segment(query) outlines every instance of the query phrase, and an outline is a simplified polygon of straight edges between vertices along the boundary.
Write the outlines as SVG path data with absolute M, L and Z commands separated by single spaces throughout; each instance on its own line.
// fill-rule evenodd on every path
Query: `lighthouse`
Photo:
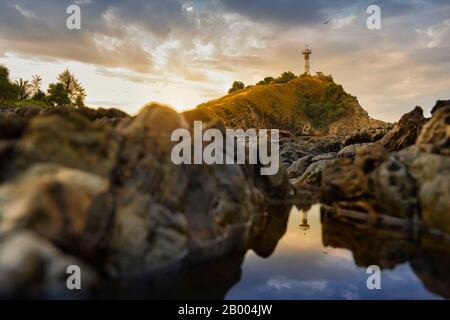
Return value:
M 309 59 L 312 52 L 309 48 L 307 44 L 306 47 L 302 52 L 303 56 L 304 54 L 305 68 L 305 72 L 303 72 L 307 75 L 310 75 L 310 61 Z
M 308 218 L 307 211 L 302 211 L 302 215 L 301 224 L 299 226 L 301 231 L 302 230 L 304 233 L 305 236 L 306 234 L 306 232 L 310 229 L 310 225 L 308 223 Z

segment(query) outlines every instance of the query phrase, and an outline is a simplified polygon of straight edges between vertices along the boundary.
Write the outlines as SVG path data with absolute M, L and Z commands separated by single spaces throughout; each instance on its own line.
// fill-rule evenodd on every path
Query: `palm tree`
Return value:
M 20 101 L 26 99 L 30 96 L 30 92 L 31 86 L 28 80 L 24 80 L 21 78 L 17 81 L 15 81 L 15 84 L 17 88 L 17 95 L 18 93 L 17 99 Z

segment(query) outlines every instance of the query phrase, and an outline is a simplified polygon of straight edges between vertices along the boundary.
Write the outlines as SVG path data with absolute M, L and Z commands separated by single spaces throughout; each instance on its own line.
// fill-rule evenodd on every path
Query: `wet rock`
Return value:
M 408 113 L 402 116 L 400 120 L 394 127 L 391 131 L 386 134 L 380 142 L 390 151 L 397 151 L 407 147 L 415 143 L 420 131 L 426 120 L 423 115 L 423 111 L 421 107 L 416 107 L 415 109 Z
M 293 178 L 298 177 L 303 174 L 311 162 L 312 157 L 314 156 L 308 155 L 303 157 L 298 160 L 294 161 L 288 169 L 287 172 L 289 178 Z

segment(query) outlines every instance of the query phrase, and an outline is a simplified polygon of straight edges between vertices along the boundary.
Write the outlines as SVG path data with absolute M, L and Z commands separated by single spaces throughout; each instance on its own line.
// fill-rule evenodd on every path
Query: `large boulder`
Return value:
M 416 107 L 410 112 L 402 116 L 399 122 L 395 125 L 393 129 L 386 134 L 381 140 L 381 142 L 388 150 L 393 151 L 397 151 L 414 144 L 422 127 L 426 121 L 423 115 L 423 111 L 421 107 Z
M 0 139 L 0 257 L 0 279 L 9 278 L 5 291 L 0 293 L 7 297 L 19 295 L 28 296 L 31 286 L 39 288 L 33 296 L 42 297 L 58 296 L 59 289 L 53 291 L 51 273 L 60 278 L 68 263 L 91 266 L 94 274 L 100 277 L 98 290 L 92 293 L 88 287 L 86 292 L 109 298 L 117 293 L 106 288 L 120 287 L 132 277 L 131 285 L 145 286 L 145 279 L 167 269 L 173 270 L 187 263 L 196 263 L 222 258 L 231 253 L 243 256 L 246 250 L 252 247 L 254 240 L 270 222 L 267 209 L 271 198 L 284 198 L 289 190 L 286 172 L 282 167 L 274 176 L 260 176 L 260 168 L 256 165 L 175 165 L 171 159 L 171 151 L 175 143 L 170 141 L 171 133 L 178 128 L 193 130 L 184 117 L 166 106 L 154 104 L 146 106 L 135 118 L 115 111 L 65 108 L 36 113 L 28 112 L 24 122 L 5 136 L 7 140 Z M 13 259 L 14 249 L 32 253 L 30 262 L 21 254 Z M 7 109 L 0 112 L 11 117 L 22 117 L 16 111 Z M 17 241 L 14 234 L 27 234 Z

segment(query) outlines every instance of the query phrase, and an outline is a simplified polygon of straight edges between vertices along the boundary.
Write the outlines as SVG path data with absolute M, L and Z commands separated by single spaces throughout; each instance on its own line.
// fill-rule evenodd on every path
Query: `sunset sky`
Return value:
M 426 115 L 437 99 L 450 99 L 450 0 L 375 1 L 329 0 L 310 1 L 288 0 L 220 0 L 204 1 L 162 0 L 86 0 L 72 1 L 50 0 L 0 0 L 0 64 L 5 64 L 10 69 L 11 79 L 30 78 L 34 73 L 44 77 L 44 87 L 56 80 L 57 74 L 67 67 L 74 72 L 86 88 L 88 105 L 118 107 L 133 114 L 146 102 L 155 101 L 169 104 L 180 110 L 191 108 L 202 102 L 224 95 L 234 79 L 252 85 L 266 76 L 277 76 L 284 71 L 303 72 L 303 59 L 301 51 L 307 43 L 312 48 L 311 67 L 313 72 L 319 71 L 333 75 L 335 81 L 343 85 L 346 91 L 358 97 L 360 104 L 374 117 L 393 122 L 416 105 L 424 107 Z M 71 4 L 78 4 L 81 9 L 82 30 L 67 30 L 66 25 L 66 7 Z M 381 9 L 381 30 L 369 30 L 366 25 L 366 9 L 371 4 L 378 4 Z

